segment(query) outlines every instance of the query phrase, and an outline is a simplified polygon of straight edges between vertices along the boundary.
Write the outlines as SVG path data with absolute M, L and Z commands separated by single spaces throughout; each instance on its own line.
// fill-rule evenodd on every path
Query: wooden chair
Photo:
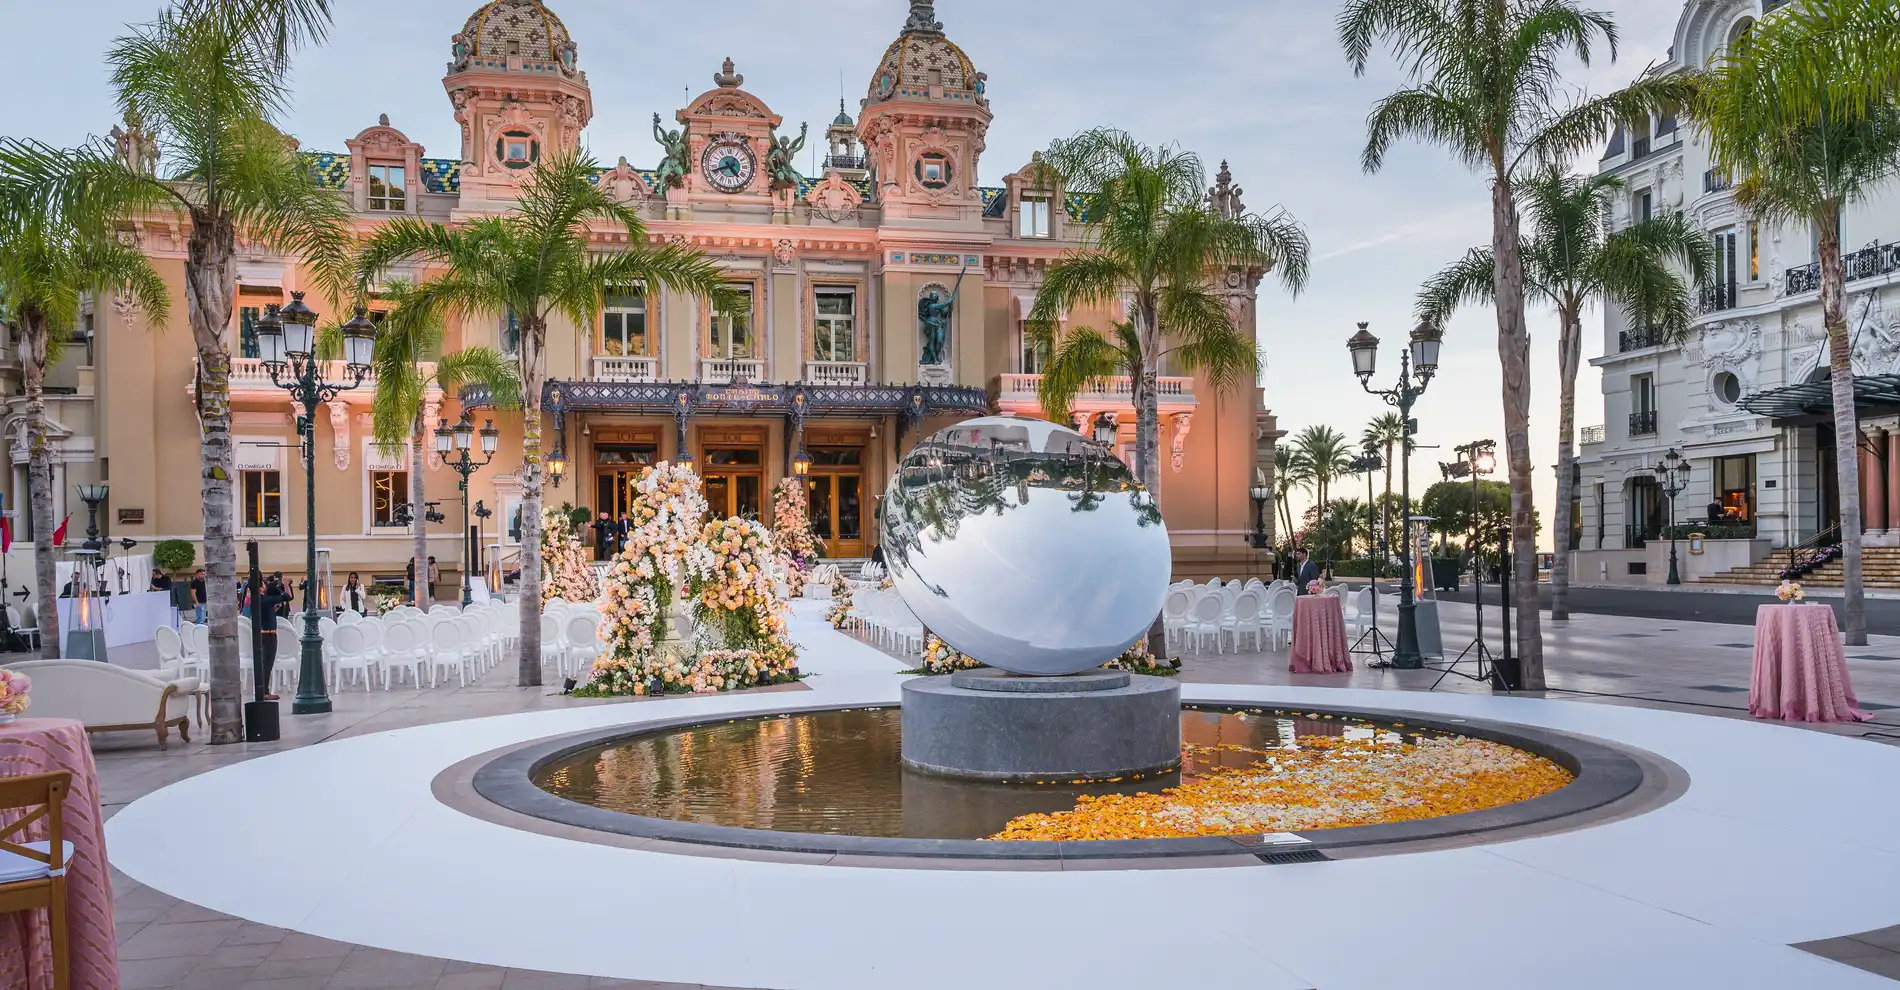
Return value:
M 0 914 L 43 908 L 47 909 L 53 962 L 54 990 L 67 990 L 69 983 L 66 874 L 73 845 L 64 839 L 63 804 L 72 780 L 68 770 L 37 775 L 0 777 L 0 811 L 36 808 L 0 830 Z M 36 822 L 46 821 L 47 840 L 28 842 L 19 841 Z

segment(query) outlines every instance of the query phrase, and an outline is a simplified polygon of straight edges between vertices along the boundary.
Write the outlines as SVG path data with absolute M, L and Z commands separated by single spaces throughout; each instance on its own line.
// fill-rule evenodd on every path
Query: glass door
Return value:
M 763 464 L 762 451 L 758 448 L 714 448 L 707 451 L 704 460 L 704 491 L 712 514 L 719 518 L 732 517 L 762 519 Z
M 812 475 L 808 478 L 809 498 L 809 518 L 814 534 L 824 545 L 823 555 L 830 558 L 862 558 L 868 553 L 863 533 L 863 495 L 862 448 L 820 448 L 808 450 L 812 460 Z
M 596 494 L 595 513 L 607 513 L 612 520 L 619 520 L 628 516 L 630 510 L 631 486 L 656 459 L 657 451 L 655 447 L 646 445 L 599 445 L 595 450 Z

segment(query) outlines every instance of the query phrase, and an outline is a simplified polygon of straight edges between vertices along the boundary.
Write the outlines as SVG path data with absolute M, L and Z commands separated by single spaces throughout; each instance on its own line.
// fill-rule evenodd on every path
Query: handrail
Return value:
M 1779 575 L 1780 580 L 1798 580 L 1838 558 L 1841 553 L 1841 526 L 1837 524 L 1821 531 L 1803 542 L 1787 548 L 1789 564 Z

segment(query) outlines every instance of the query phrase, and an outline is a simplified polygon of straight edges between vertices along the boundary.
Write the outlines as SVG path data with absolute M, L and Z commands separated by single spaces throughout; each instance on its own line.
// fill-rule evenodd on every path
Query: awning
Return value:
M 1784 387 L 1747 395 L 1738 402 L 1739 407 L 1753 413 L 1771 418 L 1776 426 L 1803 426 L 1833 421 L 1832 379 L 1824 379 L 1820 381 Z M 1900 375 L 1867 375 L 1854 378 L 1855 403 L 1859 412 L 1900 412 Z

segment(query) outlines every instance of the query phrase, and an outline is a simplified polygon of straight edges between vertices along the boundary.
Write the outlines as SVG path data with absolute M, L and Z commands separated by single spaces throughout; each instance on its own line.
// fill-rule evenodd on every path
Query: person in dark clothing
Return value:
M 189 582 L 195 613 L 195 621 L 201 624 L 205 622 L 207 601 L 206 570 L 199 568 Z
M 1296 594 L 1303 595 L 1308 594 L 1308 587 L 1313 582 L 1321 579 L 1321 571 L 1319 565 L 1310 559 L 1309 551 L 1304 547 L 1296 548 L 1294 552 L 1297 563 L 1295 583 L 1296 587 Z
M 617 551 L 619 528 L 608 513 L 601 512 L 598 520 L 591 524 L 595 532 L 595 552 L 597 561 L 606 561 L 613 557 Z
M 172 579 L 162 569 L 154 567 L 149 591 L 171 591 L 173 584 Z
M 253 598 L 248 609 L 250 617 L 262 639 L 260 656 L 274 661 L 277 654 L 277 621 L 280 609 L 286 609 L 292 595 L 281 579 L 281 574 L 273 574 L 260 593 Z M 278 696 L 272 692 L 264 695 L 265 700 L 278 700 Z
M 1724 525 L 1727 521 L 1727 510 L 1719 500 L 1712 500 L 1707 506 L 1707 517 L 1710 525 Z
M 407 563 L 405 575 L 406 585 L 406 593 L 408 601 L 412 603 L 416 603 L 415 566 L 415 560 L 412 556 Z

